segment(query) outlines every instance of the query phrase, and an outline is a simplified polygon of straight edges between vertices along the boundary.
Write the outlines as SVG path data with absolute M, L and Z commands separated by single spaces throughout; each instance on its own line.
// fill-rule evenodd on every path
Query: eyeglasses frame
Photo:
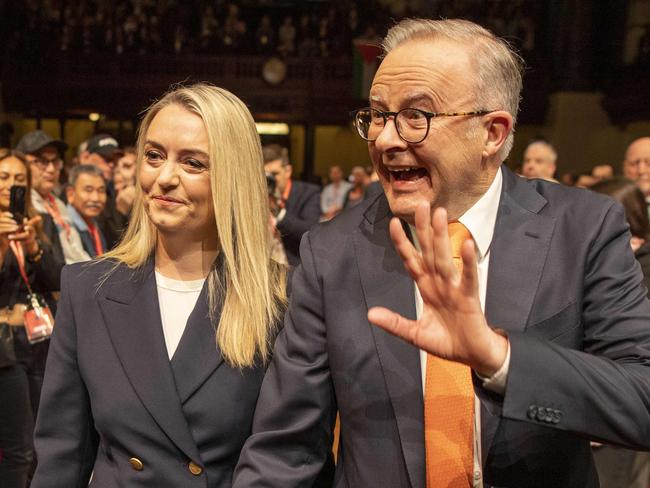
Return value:
M 415 108 L 407 107 L 396 112 L 390 111 L 384 111 L 370 107 L 365 107 L 350 112 L 353 122 L 358 134 L 365 140 L 369 142 L 375 142 L 378 138 L 372 139 L 365 138 L 360 132 L 356 122 L 358 113 L 366 110 L 371 111 L 375 111 L 382 115 L 384 122 L 383 131 L 388 121 L 389 117 L 393 116 L 396 131 L 402 140 L 409 144 L 417 144 L 425 140 L 429 133 L 430 129 L 430 123 L 431 119 L 441 117 L 470 116 L 480 116 L 495 112 L 495 110 L 486 110 L 486 109 L 464 112 L 430 112 Z M 427 121 L 427 129 L 422 139 L 415 141 L 409 141 L 402 136 L 396 121 L 399 113 L 407 110 L 413 110 L 422 113 L 425 117 Z

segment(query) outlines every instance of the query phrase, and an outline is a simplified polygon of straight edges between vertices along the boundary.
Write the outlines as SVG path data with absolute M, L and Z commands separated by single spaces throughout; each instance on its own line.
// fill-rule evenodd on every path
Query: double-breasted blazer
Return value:
M 242 370 L 231 368 L 223 359 L 216 344 L 214 328 L 208 316 L 207 281 L 191 314 L 175 354 L 169 360 L 162 329 L 152 258 L 137 270 L 108 260 L 64 267 L 62 278 L 62 292 L 48 359 L 35 437 L 38 465 L 32 488 L 80 488 L 88 486 L 92 472 L 91 488 L 143 487 L 230 487 L 233 468 L 237 462 L 241 447 L 250 432 L 253 413 L 264 371 L 262 366 Z
M 475 377 L 475 390 L 481 401 L 481 457 L 484 486 L 502 487 L 598 487 L 598 481 L 590 450 L 589 438 L 650 450 L 650 309 L 639 265 L 632 254 L 628 229 L 621 206 L 607 197 L 538 180 L 530 181 L 519 178 L 503 167 L 503 183 L 490 254 L 485 310 L 488 324 L 507 330 L 512 351 L 505 396 L 489 393 Z M 291 302 L 261 391 L 251 436 L 243 449 L 233 485 L 237 487 L 308 487 L 328 451 L 333 419 L 338 408 L 341 424 L 341 442 L 335 478 L 335 487 L 425 487 L 425 463 L 422 376 L 418 349 L 367 322 L 368 308 L 383 305 L 412 320 L 416 317 L 414 284 L 391 243 L 388 230 L 391 214 L 386 198 L 382 195 L 312 229 L 301 242 L 301 266 L 294 273 Z

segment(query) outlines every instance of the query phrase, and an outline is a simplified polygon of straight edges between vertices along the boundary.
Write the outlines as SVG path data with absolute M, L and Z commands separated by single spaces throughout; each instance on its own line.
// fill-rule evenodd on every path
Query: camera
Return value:
M 266 178 L 267 188 L 267 193 L 269 197 L 276 197 L 277 182 L 274 175 L 272 173 L 266 172 L 265 174 Z

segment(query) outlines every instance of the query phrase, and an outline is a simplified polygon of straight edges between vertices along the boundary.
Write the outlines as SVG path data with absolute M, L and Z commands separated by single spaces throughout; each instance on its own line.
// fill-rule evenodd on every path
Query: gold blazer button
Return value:
M 142 471 L 144 467 L 144 466 L 141 460 L 137 458 L 134 457 L 129 459 L 129 461 L 133 469 L 137 471 Z
M 197 476 L 203 473 L 203 468 L 197 464 L 192 461 L 191 460 L 188 464 L 188 468 L 191 473 L 192 474 L 196 476 Z

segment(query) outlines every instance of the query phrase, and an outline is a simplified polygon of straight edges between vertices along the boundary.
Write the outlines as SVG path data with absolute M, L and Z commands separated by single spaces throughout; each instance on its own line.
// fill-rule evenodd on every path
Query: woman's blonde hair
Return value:
M 252 116 L 242 101 L 226 90 L 204 83 L 191 86 L 173 88 L 147 110 L 138 131 L 136 177 L 138 181 L 147 133 L 153 119 L 164 107 L 175 104 L 200 117 L 205 125 L 209 141 L 210 167 L 210 180 L 216 228 L 220 249 L 219 259 L 223 264 L 216 273 L 216 264 L 208 276 L 210 315 L 215 320 L 214 311 L 222 304 L 221 312 L 216 330 L 216 340 L 224 358 L 229 364 L 241 368 L 252 366 L 269 358 L 275 329 L 286 307 L 285 267 L 270 259 L 270 236 L 268 228 L 269 208 L 260 142 Z M 147 215 L 144 205 L 144 196 L 139 184 L 136 184 L 136 195 L 128 229 L 118 246 L 103 257 L 117 260 L 133 268 L 143 265 L 154 252 L 158 232 Z

